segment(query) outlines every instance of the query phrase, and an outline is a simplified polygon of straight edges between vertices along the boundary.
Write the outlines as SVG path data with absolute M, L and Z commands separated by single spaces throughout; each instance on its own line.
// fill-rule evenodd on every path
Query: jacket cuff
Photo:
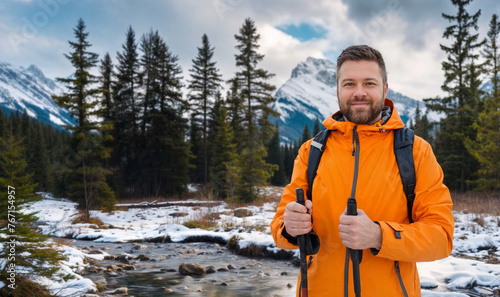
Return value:
M 286 227 L 284 225 L 282 231 L 282 236 L 288 240 L 289 242 L 290 243 L 294 245 L 298 245 L 298 243 L 297 238 L 292 236 L 286 231 Z
M 380 251 L 380 249 L 372 248 L 370 248 L 370 252 L 371 250 L 372 255 L 377 256 Z M 381 228 L 382 238 L 382 246 L 383 244 L 383 236 L 382 227 L 379 228 Z M 377 221 L 375 221 L 373 222 L 380 226 L 380 223 Z

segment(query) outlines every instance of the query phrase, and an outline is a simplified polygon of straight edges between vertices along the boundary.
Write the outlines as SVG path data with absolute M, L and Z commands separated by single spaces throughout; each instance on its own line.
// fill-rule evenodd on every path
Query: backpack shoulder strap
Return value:
M 413 157 L 413 153 L 414 131 L 406 127 L 400 129 L 394 130 L 394 151 L 403 187 L 407 200 L 408 216 L 410 223 L 413 223 L 412 210 L 415 197 L 416 175 Z
M 326 129 L 319 132 L 315 137 L 311 143 L 308 162 L 307 173 L 308 184 L 309 188 L 307 192 L 307 196 L 309 200 L 312 200 L 312 187 L 315 176 L 323 153 L 325 149 L 326 143 L 331 131 L 331 130 Z

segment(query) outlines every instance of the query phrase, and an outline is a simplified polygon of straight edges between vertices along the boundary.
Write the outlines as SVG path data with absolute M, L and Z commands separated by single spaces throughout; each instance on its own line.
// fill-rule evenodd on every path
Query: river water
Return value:
M 93 250 L 100 250 L 115 256 L 126 254 L 134 258 L 143 254 L 151 259 L 146 261 L 130 260 L 130 264 L 134 266 L 136 270 L 127 270 L 111 274 L 100 272 L 83 275 L 102 285 L 104 279 L 106 290 L 98 294 L 102 296 L 120 296 L 110 294 L 118 288 L 128 287 L 128 296 L 145 297 L 168 296 L 238 297 L 251 296 L 274 297 L 283 296 L 295 296 L 296 284 L 299 268 L 292 264 L 290 260 L 277 260 L 269 258 L 259 258 L 236 255 L 225 247 L 215 243 L 158 243 L 144 242 L 139 244 L 135 243 L 97 243 L 92 241 L 74 240 L 71 245 L 80 248 L 89 248 Z M 184 262 L 200 264 L 205 267 L 214 266 L 217 272 L 208 274 L 204 276 L 184 276 L 178 273 L 179 265 Z M 461 291 L 469 296 L 494 296 L 492 289 L 477 288 Z M 94 265 L 106 268 L 110 265 L 119 265 L 123 263 L 116 260 L 97 261 Z M 445 287 L 435 291 L 448 291 Z M 233 265 L 232 269 L 228 269 L 229 265 Z
M 247 296 L 295 296 L 296 282 L 299 268 L 295 266 L 288 260 L 277 260 L 266 258 L 251 258 L 234 254 L 225 247 L 214 243 L 185 243 L 181 244 L 173 243 L 100 243 L 78 240 L 71 244 L 76 247 L 83 248 L 87 247 L 96 250 L 101 250 L 116 256 L 126 253 L 135 256 L 143 254 L 152 259 L 146 261 L 130 260 L 137 270 L 119 272 L 113 276 L 102 272 L 88 274 L 84 276 L 94 280 L 105 278 L 107 283 L 106 291 L 99 293 L 105 296 L 119 287 L 128 287 L 128 296 L 205 296 L 209 297 L 222 296 L 232 297 Z M 183 262 L 187 262 L 199 264 L 205 267 L 211 266 L 224 270 L 198 277 L 184 276 L 178 273 L 179 265 Z M 104 260 L 97 263 L 97 266 L 106 267 L 111 264 L 116 265 L 122 263 L 115 260 Z M 147 249 L 136 250 L 139 245 Z M 234 269 L 227 269 L 228 265 L 233 265 Z

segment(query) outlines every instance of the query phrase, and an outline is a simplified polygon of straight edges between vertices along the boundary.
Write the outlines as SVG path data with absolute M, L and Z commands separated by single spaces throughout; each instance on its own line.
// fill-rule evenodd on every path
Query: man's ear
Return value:
M 388 83 L 386 83 L 384 91 L 384 99 L 387 98 L 388 87 Z M 338 90 L 337 91 L 338 93 Z

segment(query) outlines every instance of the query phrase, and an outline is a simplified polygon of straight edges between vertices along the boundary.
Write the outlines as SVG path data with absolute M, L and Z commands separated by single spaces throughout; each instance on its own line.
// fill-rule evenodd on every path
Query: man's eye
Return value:
M 347 83 L 343 86 L 347 86 L 345 87 L 349 86 L 353 86 L 355 84 L 351 83 Z
M 365 84 L 370 85 L 372 86 L 376 84 L 372 82 L 368 82 Z

